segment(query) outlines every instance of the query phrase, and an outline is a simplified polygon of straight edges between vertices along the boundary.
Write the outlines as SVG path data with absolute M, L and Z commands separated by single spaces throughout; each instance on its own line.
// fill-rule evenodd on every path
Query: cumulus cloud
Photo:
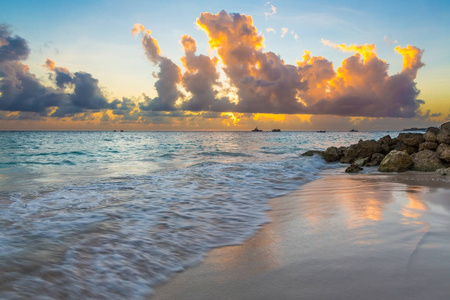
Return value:
M 308 105 L 308 112 L 316 114 L 322 113 L 351 116 L 386 117 L 414 117 L 423 101 L 418 99 L 419 92 L 414 81 L 418 69 L 425 65 L 420 61 L 423 51 L 413 46 L 408 46 L 404 48 L 397 46 L 396 51 L 403 55 L 404 66 L 402 72 L 391 76 L 388 75 L 388 64 L 377 57 L 375 44 L 355 45 L 336 44 L 322 39 L 322 43 L 345 52 L 354 52 L 355 54 L 345 59 L 337 70 L 335 75 L 327 80 L 325 87 L 326 95 L 322 95 L 320 99 Z M 329 69 L 325 72 L 329 74 Z
M 211 59 L 208 56 L 195 54 L 197 48 L 195 40 L 191 36 L 183 35 L 181 42 L 185 51 L 185 56 L 181 59 L 186 70 L 182 78 L 183 84 L 188 92 L 192 94 L 191 98 L 183 102 L 182 107 L 184 110 L 193 111 L 229 111 L 234 110 L 234 103 L 230 103 L 229 98 L 223 97 L 220 99 L 216 99 L 218 92 L 213 88 L 216 86 L 220 86 L 219 79 L 219 73 L 217 72 L 216 65 L 219 60 L 215 57 Z
M 265 30 L 269 33 L 273 33 L 276 34 L 276 32 L 274 28 L 268 28 Z
M 259 35 L 251 17 L 239 14 L 230 14 L 222 11 L 217 14 L 202 13 L 196 23 L 208 34 L 210 46 L 217 51 L 224 64 L 224 71 L 237 91 L 239 102 L 236 106 L 236 112 L 258 112 L 291 113 L 304 111 L 303 104 L 297 101 L 297 91 L 305 88 L 295 66 L 286 64 L 278 55 L 272 52 L 263 52 L 263 37 Z
M 58 106 L 67 99 L 66 95 L 62 94 L 54 89 L 42 85 L 34 75 L 30 73 L 28 66 L 21 63 L 20 60 L 24 60 L 28 57 L 29 51 L 28 44 L 23 38 L 16 36 L 12 36 L 8 28 L 0 24 L 0 110 L 9 111 L 32 112 L 38 113 L 43 116 L 47 115 L 51 107 Z
M 160 70 L 157 75 L 158 80 L 155 84 L 155 86 L 158 96 L 154 98 L 144 96 L 145 102 L 140 104 L 140 109 L 146 111 L 171 111 L 176 110 L 175 104 L 178 98 L 182 95 L 179 91 L 177 87 L 181 80 L 181 69 L 170 59 L 161 55 L 161 51 L 158 45 L 157 40 L 152 37 L 150 30 L 146 30 L 144 26 L 140 24 L 135 24 L 132 30 L 132 35 L 142 33 L 142 45 L 148 59 L 153 63 L 159 65 Z
M 103 120 L 142 120 L 150 118 L 186 118 L 189 111 L 193 114 L 229 112 L 245 114 L 261 113 L 284 114 L 329 114 L 343 116 L 411 118 L 419 116 L 421 105 L 425 103 L 418 98 L 419 93 L 415 81 L 418 70 L 424 66 L 422 60 L 423 50 L 411 45 L 395 47 L 395 51 L 403 57 L 403 70 L 397 74 L 388 75 L 388 63 L 378 57 L 374 44 L 355 45 L 339 44 L 323 39 L 321 43 L 351 55 L 336 66 L 326 58 L 314 55 L 306 50 L 301 60 L 294 65 L 286 63 L 279 55 L 264 49 L 264 38 L 254 25 L 252 16 L 222 11 L 216 14 L 201 13 L 196 24 L 207 34 L 209 46 L 216 51 L 216 57 L 198 54 L 196 41 L 187 34 L 181 37 L 184 55 L 181 59 L 184 72 L 169 58 L 163 55 L 157 41 L 149 30 L 139 23 L 133 26 L 131 34 L 140 36 L 144 53 L 149 61 L 159 68 L 154 86 L 158 96 L 152 98 L 145 95 L 140 103 L 125 97 L 108 102 L 96 78 L 85 72 L 72 72 L 48 59 L 44 65 L 50 72 L 49 79 L 54 83 L 54 87 L 43 86 L 22 62 L 30 53 L 25 39 L 12 35 L 7 27 L 0 25 L 0 111 L 36 113 L 40 116 L 64 117 L 77 115 L 83 118 L 91 117 L 90 113 L 103 111 Z M 282 28 L 282 35 L 291 34 L 296 39 L 300 38 L 295 32 Z M 218 67 L 221 65 L 227 84 L 223 85 Z M 271 27 L 266 32 L 276 32 Z
M 282 31 L 281 37 L 284 38 L 287 33 L 288 33 L 289 29 L 285 27 L 284 28 L 283 26 Z
M 73 87 L 73 92 L 65 94 L 68 100 L 59 104 L 57 110 L 51 115 L 55 117 L 71 116 L 75 114 L 83 112 L 86 110 L 93 110 L 97 111 L 103 109 L 108 109 L 112 108 L 112 104 L 108 102 L 108 101 L 99 87 L 97 79 L 93 78 L 91 74 L 84 72 L 76 72 L 73 74 L 63 67 L 56 67 L 54 61 L 47 58 L 45 65 L 49 70 L 55 72 L 55 77 L 51 74 L 49 78 L 54 79 L 57 86 L 64 92 L 67 87 Z

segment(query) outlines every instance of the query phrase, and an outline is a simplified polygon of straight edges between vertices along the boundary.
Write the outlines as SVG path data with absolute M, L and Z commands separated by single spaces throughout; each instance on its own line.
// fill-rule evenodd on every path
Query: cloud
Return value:
M 262 52 L 264 39 L 256 29 L 250 16 L 238 14 L 230 14 L 222 11 L 217 14 L 202 13 L 196 23 L 208 34 L 210 46 L 217 51 L 224 65 L 223 69 L 233 86 L 237 88 L 237 94 L 240 100 L 236 107 L 236 112 L 257 112 L 290 113 L 300 112 L 304 109 L 303 104 L 297 101 L 297 92 L 305 87 L 297 71 L 297 67 L 287 64 L 277 55 L 271 52 Z
M 364 60 L 367 61 L 377 56 L 376 51 L 376 47 L 374 44 L 354 45 L 350 45 L 348 46 L 344 44 L 339 44 L 333 43 L 327 40 L 321 39 L 321 42 L 325 45 L 340 50 L 344 52 L 352 52 L 357 53 L 363 56 Z
M 282 30 L 281 38 L 282 37 L 283 39 L 288 32 L 289 31 L 288 28 L 283 27 Z
M 272 32 L 272 33 L 276 34 L 276 32 L 274 28 L 268 28 L 265 30 L 269 33 Z
M 57 86 L 63 93 L 67 87 L 73 87 L 73 92 L 65 94 L 68 100 L 59 104 L 57 109 L 51 116 L 58 117 L 69 116 L 89 110 L 95 110 L 108 109 L 112 107 L 102 92 L 98 84 L 98 79 L 93 78 L 91 74 L 84 72 L 76 72 L 73 74 L 63 67 L 56 67 L 54 61 L 47 58 L 45 66 L 56 74 L 56 76 L 49 75 L 49 79 L 54 79 Z
M 390 45 L 395 44 L 399 43 L 397 42 L 399 41 L 390 39 L 386 36 L 384 36 L 383 39 L 386 43 Z
M 423 51 L 413 46 L 408 46 L 404 48 L 397 46 L 396 51 L 403 55 L 404 67 L 401 73 L 390 76 L 388 74 L 388 64 L 376 56 L 376 49 L 374 45 L 353 45 L 337 44 L 322 40 L 324 44 L 346 52 L 354 52 L 355 54 L 345 59 L 333 77 L 319 83 L 325 85 L 326 94 L 322 94 L 320 100 L 314 97 L 308 107 L 309 112 L 315 114 L 332 114 L 348 116 L 387 117 L 404 117 L 408 118 L 416 116 L 419 108 L 424 102 L 418 99 L 419 92 L 414 81 L 418 69 L 425 65 L 420 61 Z M 319 78 L 323 71 L 329 74 L 329 69 L 316 70 Z M 305 66 L 305 61 L 300 64 Z M 308 100 L 307 94 L 304 98 Z
M 267 7 L 268 6 L 270 10 L 269 12 L 265 12 L 264 14 L 267 20 L 268 18 L 268 17 L 276 14 L 277 10 L 277 8 L 273 5 L 272 5 L 269 0 L 269 2 L 267 2 L 265 6 Z
M 34 112 L 44 116 L 48 113 L 50 108 L 59 105 L 65 101 L 67 96 L 53 89 L 42 85 L 34 75 L 29 72 L 28 66 L 23 64 L 19 61 L 27 58 L 29 53 L 28 43 L 22 38 L 17 36 L 12 36 L 7 26 L 0 25 L 0 110 L 9 111 Z
M 150 30 L 146 30 L 144 26 L 140 24 L 135 24 L 132 29 L 131 31 L 132 35 L 138 35 L 136 34 L 142 33 L 143 37 L 142 38 L 142 45 L 144 49 L 148 59 L 155 64 L 156 64 L 161 61 L 162 58 L 161 53 L 157 40 L 152 37 L 151 35 L 151 31 Z
M 143 122 L 151 118 L 160 118 L 163 123 L 169 118 L 185 118 L 205 113 L 252 114 L 264 113 L 277 114 L 322 114 L 355 117 L 392 117 L 411 118 L 419 116 L 424 101 L 417 98 L 419 94 L 415 81 L 419 69 L 424 66 L 422 60 L 423 50 L 411 45 L 395 47 L 395 51 L 403 57 L 403 70 L 397 74 L 388 75 L 389 64 L 378 57 L 374 44 L 355 45 L 339 44 L 323 39 L 323 44 L 351 55 L 336 65 L 324 57 L 314 56 L 306 50 L 301 60 L 294 65 L 285 62 L 279 55 L 264 49 L 264 36 L 256 29 L 251 16 L 223 11 L 216 13 L 201 13 L 196 24 L 206 33 L 210 47 L 217 52 L 216 57 L 197 53 L 197 43 L 192 37 L 185 35 L 181 37 L 184 55 L 181 59 L 183 70 L 169 58 L 163 55 L 157 41 L 149 30 L 140 24 L 135 24 L 130 33 L 140 37 L 143 50 L 148 60 L 159 68 L 154 86 L 158 96 L 152 98 L 144 95 L 139 102 L 126 97 L 109 102 L 101 88 L 97 79 L 87 72 L 72 72 L 66 68 L 57 65 L 49 58 L 44 65 L 50 72 L 49 78 L 54 85 L 50 87 L 44 86 L 23 63 L 30 51 L 26 42 L 22 37 L 13 36 L 6 26 L 0 26 L 0 110 L 8 112 L 20 112 L 9 117 L 49 116 L 56 117 L 74 117 L 86 119 L 96 117 L 113 122 L 117 120 Z M 291 33 L 296 40 L 300 37 L 293 31 L 283 27 L 282 36 Z M 276 32 L 271 27 L 266 32 Z
M 193 111 L 228 111 L 236 109 L 234 103 L 230 103 L 229 99 L 225 97 L 220 99 L 216 99 L 218 92 L 214 90 L 214 87 L 220 86 L 219 79 L 219 73 L 217 72 L 216 65 L 219 60 L 215 57 L 211 59 L 207 56 L 203 55 L 196 55 L 196 42 L 192 37 L 185 35 L 182 38 L 181 42 L 185 51 L 185 56 L 181 58 L 181 59 L 186 70 L 182 78 L 183 84 L 187 91 L 191 93 L 192 97 L 186 101 L 183 102 L 182 107 L 184 110 Z
M 144 96 L 144 102 L 139 105 L 140 109 L 146 111 L 172 111 L 177 110 L 175 104 L 178 98 L 182 96 L 182 93 L 178 91 L 177 84 L 179 84 L 181 80 L 181 71 L 179 67 L 168 58 L 161 55 L 161 51 L 158 45 L 157 40 L 152 37 L 150 30 L 146 30 L 144 26 L 139 24 L 135 24 L 132 30 L 132 35 L 142 32 L 143 33 L 142 40 L 142 45 L 149 61 L 159 65 L 160 70 L 156 77 L 158 78 L 155 86 L 158 96 L 152 99 L 147 96 Z

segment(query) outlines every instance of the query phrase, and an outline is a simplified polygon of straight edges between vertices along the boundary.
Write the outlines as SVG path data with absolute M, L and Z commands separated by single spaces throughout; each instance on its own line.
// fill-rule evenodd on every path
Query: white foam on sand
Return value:
M 272 222 L 264 226 L 260 232 L 241 245 L 213 249 L 203 263 L 178 275 L 172 280 L 157 289 L 153 299 L 447 299 L 450 294 L 450 217 L 450 179 L 432 174 L 411 173 L 386 175 L 376 174 L 352 175 L 343 174 L 328 176 L 304 185 L 301 190 L 284 197 L 271 200 L 272 211 L 268 213 Z

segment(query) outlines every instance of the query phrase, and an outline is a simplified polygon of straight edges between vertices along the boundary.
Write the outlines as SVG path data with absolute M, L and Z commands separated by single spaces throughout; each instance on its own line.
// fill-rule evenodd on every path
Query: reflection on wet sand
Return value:
M 390 176 L 362 175 L 328 176 L 305 185 L 301 190 L 284 197 L 270 200 L 274 209 L 268 213 L 272 221 L 257 234 L 242 245 L 215 249 L 211 251 L 204 263 L 183 273 L 156 290 L 155 299 L 305 299 L 355 298 L 360 299 L 445 299 L 440 296 L 450 294 L 450 286 L 443 283 L 450 274 L 450 250 L 448 229 L 450 225 L 450 185 L 441 183 L 440 187 L 394 180 Z

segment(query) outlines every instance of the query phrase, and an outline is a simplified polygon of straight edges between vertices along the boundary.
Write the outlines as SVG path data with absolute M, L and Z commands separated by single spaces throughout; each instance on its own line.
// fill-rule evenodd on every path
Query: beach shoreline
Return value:
M 262 227 L 260 231 L 240 245 L 216 248 L 209 251 L 204 261 L 198 265 L 178 274 L 167 282 L 155 289 L 155 294 L 149 299 L 339 299 L 392 299 L 396 298 L 421 299 L 444 299 L 450 292 L 446 280 L 450 275 L 450 199 L 450 178 L 430 173 L 410 172 L 394 174 L 371 173 L 351 175 L 342 173 L 329 175 L 325 172 L 322 178 L 303 185 L 301 189 L 282 197 L 272 199 L 268 202 L 272 208 L 268 215 L 271 222 Z

